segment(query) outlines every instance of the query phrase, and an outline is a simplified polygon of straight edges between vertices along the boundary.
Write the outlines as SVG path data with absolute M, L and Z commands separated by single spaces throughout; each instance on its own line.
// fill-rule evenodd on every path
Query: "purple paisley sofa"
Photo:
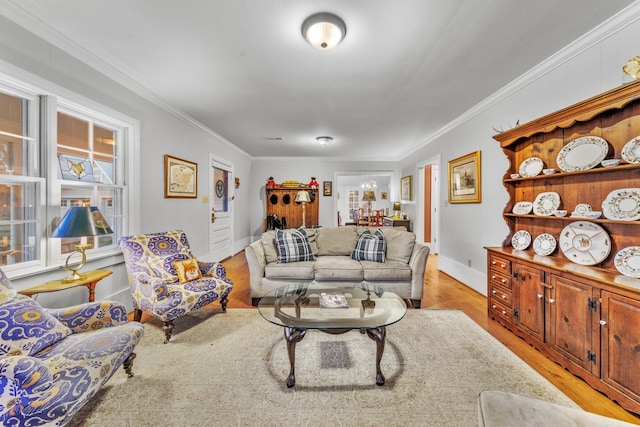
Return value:
M 125 307 L 119 303 L 106 301 L 89 303 L 62 309 L 44 309 L 33 299 L 17 293 L 4 273 L 0 270 L 0 424 L 4 426 L 58 426 L 67 424 L 76 412 L 106 383 L 121 365 L 132 377 L 133 351 L 143 334 L 143 325 L 138 322 L 127 322 L 127 313 Z
M 222 264 L 215 262 L 203 262 L 196 260 L 192 253 L 185 233 L 181 230 L 121 237 L 119 244 L 123 252 L 129 279 L 134 311 L 134 320 L 140 321 L 143 310 L 162 321 L 165 334 L 165 345 L 171 338 L 175 319 L 187 313 L 219 300 L 223 311 L 226 312 L 227 297 L 233 286 L 233 282 L 226 277 L 226 270 Z M 174 263 L 193 262 L 197 267 L 199 278 L 181 283 Z

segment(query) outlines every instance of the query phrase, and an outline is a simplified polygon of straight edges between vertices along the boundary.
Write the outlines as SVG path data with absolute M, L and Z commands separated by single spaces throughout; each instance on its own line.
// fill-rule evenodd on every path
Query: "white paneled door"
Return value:
M 233 180 L 233 166 L 229 163 L 210 155 L 209 186 L 209 205 L 211 216 L 209 231 L 210 259 L 214 261 L 220 261 L 233 255 L 232 251 L 233 235 L 233 201 L 234 197 L 233 193 L 234 189 Z

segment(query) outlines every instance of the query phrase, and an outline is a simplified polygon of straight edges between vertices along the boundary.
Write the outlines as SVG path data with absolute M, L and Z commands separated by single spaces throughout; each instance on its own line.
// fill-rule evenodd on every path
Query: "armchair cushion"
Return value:
M 152 255 L 148 257 L 146 261 L 149 267 L 156 277 L 160 278 L 166 283 L 170 283 L 178 281 L 178 274 L 174 265 L 176 262 L 188 260 L 192 257 L 183 253 L 174 254 L 163 256 L 156 256 Z
M 190 259 L 178 261 L 174 261 L 173 265 L 176 271 L 179 282 L 182 284 L 196 280 L 202 278 L 202 274 L 199 268 L 197 259 L 191 257 Z
M 72 331 L 30 298 L 22 295 L 17 295 L 12 299 L 7 301 L 0 306 L 0 337 L 2 341 L 0 345 L 0 355 L 33 355 L 70 335 Z

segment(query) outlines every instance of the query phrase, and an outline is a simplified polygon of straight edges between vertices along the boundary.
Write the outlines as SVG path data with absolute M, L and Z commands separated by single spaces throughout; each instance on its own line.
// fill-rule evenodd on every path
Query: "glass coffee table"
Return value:
M 313 282 L 283 286 L 272 291 L 261 298 L 258 309 L 263 318 L 276 325 L 283 327 L 290 364 L 290 372 L 285 384 L 290 388 L 295 385 L 295 351 L 296 343 L 301 341 L 309 330 L 319 330 L 326 333 L 341 334 L 356 329 L 365 334 L 376 342 L 376 385 L 384 385 L 385 378 L 380 369 L 380 362 L 384 351 L 387 326 L 397 322 L 405 316 L 407 308 L 405 301 L 394 293 L 386 291 L 381 287 L 364 282 L 322 284 Z

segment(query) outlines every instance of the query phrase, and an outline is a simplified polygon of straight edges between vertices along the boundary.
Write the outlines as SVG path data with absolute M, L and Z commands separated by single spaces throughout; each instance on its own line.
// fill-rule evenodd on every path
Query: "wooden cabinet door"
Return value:
M 599 328 L 597 321 L 599 318 L 593 297 L 594 291 L 592 287 L 576 281 L 552 275 L 550 296 L 548 301 L 549 313 L 547 329 L 547 342 L 549 346 L 566 360 L 576 364 L 581 368 L 595 375 L 599 375 L 599 338 L 597 333 Z
M 636 401 L 640 401 L 640 301 L 602 291 L 602 299 L 601 344 L 602 348 L 601 367 L 601 379 L 608 384 Z
M 514 264 L 514 285 L 516 296 L 516 304 L 514 308 L 517 326 L 529 335 L 539 341 L 544 342 L 545 338 L 544 334 L 545 308 L 545 301 L 544 272 L 540 270 L 521 264 Z

